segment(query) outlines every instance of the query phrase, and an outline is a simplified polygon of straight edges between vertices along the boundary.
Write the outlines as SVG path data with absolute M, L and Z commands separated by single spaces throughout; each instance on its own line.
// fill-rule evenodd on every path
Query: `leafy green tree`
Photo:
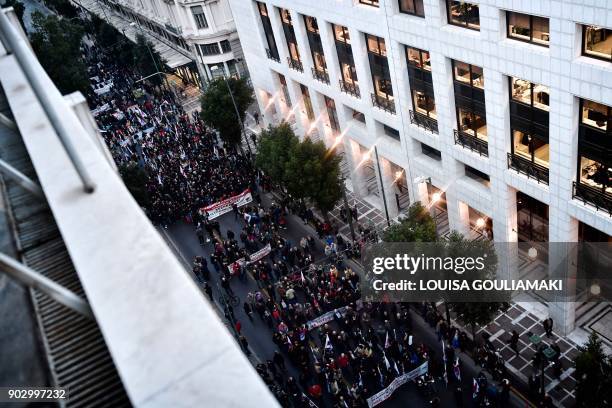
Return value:
M 576 357 L 575 364 L 576 369 L 575 376 L 578 383 L 576 389 L 576 399 L 577 407 L 586 408 L 590 408 L 609 407 L 612 403 L 612 358 L 606 355 L 602 346 L 602 342 L 599 338 L 596 332 L 592 332 L 586 344 L 582 346 L 578 347 L 580 354 Z
M 75 6 L 71 4 L 70 0 L 45 0 L 45 3 L 49 8 L 53 9 L 60 15 L 67 18 L 73 18 L 78 16 L 77 10 Z
M 20 1 L 16 0 L 7 0 L 4 5 L 4 7 L 13 7 L 15 13 L 21 25 L 24 29 L 25 31 L 25 27 L 23 19 L 25 11 L 25 6 Z
M 265 174 L 271 178 L 274 183 L 281 184 L 284 182 L 285 172 L 285 167 L 290 157 L 290 153 L 295 145 L 299 143 L 299 140 L 287 122 L 283 122 L 279 125 L 274 127 L 270 125 L 266 130 L 262 131 L 260 138 L 256 159 L 256 164 Z
M 289 193 L 298 198 L 308 198 L 326 216 L 342 196 L 342 187 L 340 176 L 340 158 L 326 148 L 323 142 L 313 142 L 307 137 L 305 140 L 294 145 L 290 152 L 289 159 L 285 165 L 284 182 Z
M 468 240 L 460 233 L 453 231 L 449 236 L 448 242 L 446 244 L 446 257 L 451 257 L 455 259 L 462 257 L 468 257 L 475 258 L 481 255 L 484 259 L 484 267 L 481 271 L 472 270 L 469 275 L 464 276 L 467 281 L 480 280 L 495 279 L 498 266 L 498 258 L 493 243 L 487 240 L 480 241 L 472 240 Z M 509 302 L 482 301 L 484 302 L 451 302 L 446 305 L 466 324 L 470 326 L 473 339 L 475 340 L 476 326 L 484 326 L 490 323 L 500 311 L 506 311 L 509 306 Z
M 407 217 L 402 220 L 399 224 L 394 224 L 385 231 L 383 237 L 383 241 L 390 242 L 433 242 L 437 241 L 436 226 L 435 221 L 425 207 L 419 202 L 415 202 L 408 208 Z
M 122 165 L 119 169 L 120 174 L 126 186 L 139 205 L 146 208 L 150 202 L 147 186 L 148 177 L 145 171 L 136 163 L 132 162 L 132 163 Z
M 85 63 L 79 49 L 84 32 L 82 27 L 67 20 L 59 18 L 55 15 L 43 16 L 39 11 L 32 14 L 34 32 L 31 35 L 31 44 L 41 64 L 54 83 L 64 95 L 78 90 L 86 95 L 89 85 L 89 80 Z
M 240 123 L 244 121 L 248 107 L 252 104 L 254 100 L 251 89 L 244 79 L 228 78 L 226 83 L 223 77 L 210 82 L 204 94 L 201 99 L 201 115 L 203 120 L 208 124 L 219 131 L 222 138 L 229 146 L 235 146 L 240 144 L 241 138 L 241 130 Z M 239 122 L 232 102 L 232 98 L 228 90 L 228 83 L 230 88 L 240 116 L 240 122 Z

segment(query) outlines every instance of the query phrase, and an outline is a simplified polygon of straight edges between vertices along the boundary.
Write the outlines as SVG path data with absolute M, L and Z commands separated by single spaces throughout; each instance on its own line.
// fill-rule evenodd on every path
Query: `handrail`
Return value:
M 90 306 L 86 301 L 73 292 L 37 272 L 5 254 L 0 253 L 0 270 L 23 284 L 40 291 L 63 305 L 89 319 L 95 319 Z
M 0 173 L 7 177 L 11 179 L 20 186 L 35 196 L 39 198 L 44 199 L 45 197 L 42 189 L 39 184 L 38 184 L 29 178 L 9 164 L 3 160 L 0 159 Z
M 95 188 L 95 184 L 89 175 L 70 139 L 69 134 L 55 105 L 52 101 L 48 91 L 41 81 L 40 76 L 35 71 L 35 67 L 40 66 L 38 61 L 29 48 L 25 40 L 21 37 L 4 12 L 0 10 L 0 32 L 5 40 L 9 47 L 9 51 L 14 54 L 31 86 L 44 111 L 47 115 L 52 126 L 57 134 L 83 185 L 84 191 L 89 194 L 94 192 Z

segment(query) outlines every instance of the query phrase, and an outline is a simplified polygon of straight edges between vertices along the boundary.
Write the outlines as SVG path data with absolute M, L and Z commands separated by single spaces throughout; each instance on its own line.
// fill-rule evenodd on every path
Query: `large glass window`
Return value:
M 611 114 L 611 108 L 605 105 L 587 100 L 581 100 L 581 123 L 605 132 L 612 128 L 610 128 L 612 119 Z
M 520 102 L 545 111 L 549 111 L 549 88 L 543 85 L 533 83 L 514 77 L 511 80 L 511 95 L 513 100 Z
M 286 106 L 291 107 L 292 105 L 285 76 L 279 73 L 278 76 Z
M 419 113 L 432 118 L 437 119 L 435 100 L 433 96 L 429 95 L 422 91 L 412 90 L 412 96 L 414 109 Z
M 399 11 L 402 13 L 412 14 L 417 16 L 424 17 L 424 13 L 423 0 L 399 0 Z
M 606 192 L 611 195 L 612 191 L 612 167 L 608 167 L 603 163 L 584 156 L 580 156 L 579 169 L 579 173 L 580 183 L 587 185 Z
M 449 24 L 456 25 L 475 30 L 480 30 L 479 13 L 479 6 L 476 4 L 469 3 L 462 1 L 455 1 L 447 0 L 447 15 Z
M 291 66 L 297 68 L 302 71 L 301 65 L 301 61 L 300 56 L 298 49 L 297 42 L 294 30 L 291 17 L 289 10 L 280 8 L 279 11 L 281 18 L 282 25 L 285 36 L 286 41 L 289 54 L 290 63 L 293 62 L 298 64 L 296 65 Z
M 384 39 L 373 35 L 366 34 L 366 37 L 368 49 L 369 52 L 375 54 L 382 56 L 386 56 L 386 50 L 385 43 Z
M 265 3 L 257 2 L 258 11 L 259 11 L 266 40 L 268 47 L 266 51 L 268 57 L 276 61 L 279 61 L 279 56 L 277 47 L 271 24 L 268 13 L 267 7 Z
M 595 26 L 583 26 L 583 47 L 582 51 L 584 55 L 595 58 L 612 61 L 612 30 L 606 28 Z
M 540 17 L 507 11 L 507 34 L 509 38 L 511 38 L 543 46 L 548 46 L 550 41 L 549 24 L 549 19 Z
M 314 67 L 317 72 L 322 73 L 326 73 L 327 71 L 326 63 L 319 31 L 318 23 L 316 18 L 308 16 L 304 16 L 305 24 Z
M 347 27 L 339 25 L 333 24 L 333 29 L 336 47 L 341 73 L 342 89 L 346 91 L 351 91 L 352 94 L 357 94 L 356 90 L 357 82 L 357 76 L 353 57 L 349 31 Z
M 457 107 L 457 113 L 459 125 L 459 130 L 470 135 L 475 136 L 483 140 L 487 140 L 487 129 L 486 120 L 485 116 L 473 112 L 463 107 Z
M 301 92 L 302 94 L 303 102 L 306 112 L 307 116 L 310 121 L 314 121 L 315 120 L 315 116 L 309 91 L 307 87 L 301 84 L 300 85 Z
M 199 29 L 203 29 L 208 28 L 208 24 L 205 16 L 204 11 L 202 6 L 192 6 L 191 9 L 192 14 L 196 23 L 197 28 Z
M 340 128 L 338 119 L 337 114 L 336 106 L 334 100 L 326 96 L 324 96 L 325 103 L 328 115 L 330 126 L 334 133 L 336 134 L 340 133 Z
M 548 242 L 548 206 L 545 204 L 519 191 L 516 196 L 517 204 L 517 233 L 519 242 L 531 241 L 536 242 Z
M 480 67 L 468 64 L 458 61 L 453 61 L 453 66 L 454 78 L 456 81 L 464 83 L 476 88 L 483 89 L 484 91 L 484 80 L 483 69 Z
M 512 130 L 513 140 L 513 153 L 527 160 L 549 169 L 549 146 L 547 142 L 536 137 L 531 136 L 525 132 L 518 130 Z
M 340 25 L 333 24 L 333 28 L 334 32 L 335 40 L 346 44 L 350 44 L 350 37 L 348 28 L 344 26 Z
M 430 56 L 428 51 L 426 51 L 410 47 L 406 47 L 406 52 L 408 64 L 420 69 L 431 71 Z

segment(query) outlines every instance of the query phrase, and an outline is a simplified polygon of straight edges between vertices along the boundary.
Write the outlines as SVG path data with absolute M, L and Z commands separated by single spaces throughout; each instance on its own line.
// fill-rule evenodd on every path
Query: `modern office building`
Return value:
M 192 1 L 154 0 L 135 1 L 127 0 L 72 0 L 75 4 L 84 8 L 105 20 L 132 39 L 138 34 L 145 35 L 165 59 L 169 68 L 184 80 L 197 84 L 205 83 L 220 74 L 243 76 L 247 75 L 241 44 L 238 37 L 228 0 L 211 1 L 207 0 Z M 213 72 L 215 66 L 220 69 Z
M 612 231 L 612 5 L 608 2 L 474 0 L 470 2 L 438 0 L 345 0 L 323 1 L 297 0 L 229 0 L 245 53 L 255 92 L 265 123 L 291 122 L 299 135 L 319 138 L 342 155 L 348 189 L 378 208 L 386 207 L 394 218 L 412 202 L 421 201 L 437 209 L 438 222 L 448 223 L 452 230 L 501 242 L 541 241 L 546 242 L 611 241 Z M 606 314 L 607 305 L 592 306 L 579 303 L 549 303 L 547 313 L 555 319 L 555 330 L 567 334 L 582 324 L 587 315 Z

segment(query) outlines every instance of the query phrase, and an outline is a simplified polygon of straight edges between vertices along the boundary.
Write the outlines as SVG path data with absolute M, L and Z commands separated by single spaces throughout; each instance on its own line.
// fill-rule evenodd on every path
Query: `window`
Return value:
M 422 91 L 416 90 L 412 90 L 412 98 L 413 104 L 415 111 L 421 114 L 435 119 L 437 118 L 435 100 L 433 95 L 429 95 Z
M 486 118 L 482 115 L 472 112 L 462 107 L 458 107 L 457 111 L 459 126 L 459 130 L 470 135 L 478 137 L 482 139 L 487 140 L 487 133 Z
M 292 104 L 288 90 L 288 88 L 285 76 L 279 73 L 278 75 L 279 79 L 279 80 L 283 94 L 285 105 L 288 107 L 292 107 Z
M 351 108 L 352 114 L 352 118 L 357 121 L 362 123 L 365 124 L 366 122 L 364 114 L 356 110 L 352 109 Z
M 486 182 L 487 185 L 490 180 L 490 176 L 485 173 L 478 170 L 468 165 L 464 165 L 465 173 L 466 176 L 480 182 Z
M 589 57 L 612 61 L 612 30 L 596 26 L 583 26 L 583 44 L 582 53 Z
M 379 0 L 359 0 L 359 3 L 361 4 L 370 5 L 368 6 L 378 7 L 379 5 Z
M 281 19 L 283 23 L 290 25 L 292 25 L 292 21 L 290 12 L 286 9 L 279 9 L 280 11 Z
M 344 26 L 333 24 L 333 28 L 334 32 L 335 40 L 346 44 L 350 44 L 350 37 L 348 28 Z
M 300 54 L 298 50 L 297 42 L 289 10 L 280 8 L 279 11 L 281 17 L 283 32 L 284 32 L 288 50 L 289 54 L 289 62 L 291 67 L 297 69 L 300 71 L 304 70 L 302 69 Z
M 318 34 L 319 34 L 319 29 L 318 24 L 316 18 L 309 16 L 304 16 L 304 18 L 306 26 L 307 31 L 311 33 Z
M 276 43 L 272 28 L 271 22 L 269 17 L 267 8 L 265 3 L 257 2 L 258 11 L 259 11 L 266 40 L 268 47 L 266 50 L 266 53 L 269 58 L 275 61 L 279 62 L 280 60 Z
M 315 71 L 315 74 L 327 73 L 326 63 L 318 26 L 316 17 L 304 16 L 304 20 L 307 31 L 307 35 L 314 67 Z M 329 80 L 328 76 L 322 76 L 327 79 L 328 84 Z
M 400 139 L 400 135 L 399 131 L 395 129 L 383 124 L 383 128 L 385 135 L 386 135 L 394 139 L 399 141 Z
M 454 78 L 456 81 L 464 83 L 476 88 L 483 89 L 484 91 L 484 81 L 483 70 L 481 67 L 475 66 L 458 61 L 453 61 L 453 66 Z
M 424 13 L 423 0 L 399 0 L 399 11 L 402 13 L 410 14 L 422 17 L 424 17 Z
M 205 16 L 204 11 L 202 6 L 195 6 L 190 8 L 198 29 L 203 29 L 208 28 L 208 24 Z
M 309 91 L 307 87 L 301 84 L 300 83 L 300 87 L 302 95 L 303 101 L 307 116 L 310 121 L 314 121 L 315 120 L 315 116 L 311 100 Z
M 519 242 L 533 241 L 534 242 L 544 242 L 548 241 L 548 219 L 549 217 L 547 205 L 519 191 L 516 193 L 517 211 L 517 233 Z
M 325 103 L 331 128 L 335 134 L 340 133 L 340 128 L 335 104 L 334 100 L 326 96 L 324 96 Z
M 366 34 L 366 39 L 369 52 L 378 55 L 382 56 L 386 56 L 386 50 L 385 43 L 384 39 L 373 35 Z
M 513 77 L 511 80 L 511 96 L 513 100 L 517 101 L 542 110 L 549 111 L 549 88 L 543 85 L 532 83 L 528 81 Z
M 220 42 L 221 49 L 223 53 L 231 52 L 232 51 L 230 43 L 228 40 L 224 40 Z
M 455 1 L 447 0 L 447 15 L 449 24 L 456 25 L 475 30 L 480 30 L 479 13 L 479 7 L 477 4 L 473 4 L 462 1 Z
M 435 160 L 440 161 L 441 161 L 441 152 L 438 150 L 431 147 L 426 144 L 422 143 L 420 143 L 421 147 L 421 150 L 423 154 Z
M 514 154 L 533 163 L 537 164 L 545 168 L 549 168 L 549 147 L 548 142 L 520 130 L 512 130 L 512 150 Z
M 258 9 L 261 16 L 268 16 L 267 7 L 265 3 L 257 2 Z
M 587 100 L 581 100 L 581 123 L 588 126 L 604 132 L 611 130 L 612 113 L 612 109 L 605 105 Z
M 548 47 L 550 39 L 549 26 L 549 20 L 545 18 L 507 11 L 507 36 L 510 38 L 535 44 Z
M 217 43 L 213 43 L 209 44 L 200 44 L 202 55 L 207 56 L 220 54 L 219 47 Z
M 430 58 L 429 53 L 430 52 L 410 47 L 406 47 L 406 52 L 408 64 L 417 68 L 429 71 L 431 71 Z

